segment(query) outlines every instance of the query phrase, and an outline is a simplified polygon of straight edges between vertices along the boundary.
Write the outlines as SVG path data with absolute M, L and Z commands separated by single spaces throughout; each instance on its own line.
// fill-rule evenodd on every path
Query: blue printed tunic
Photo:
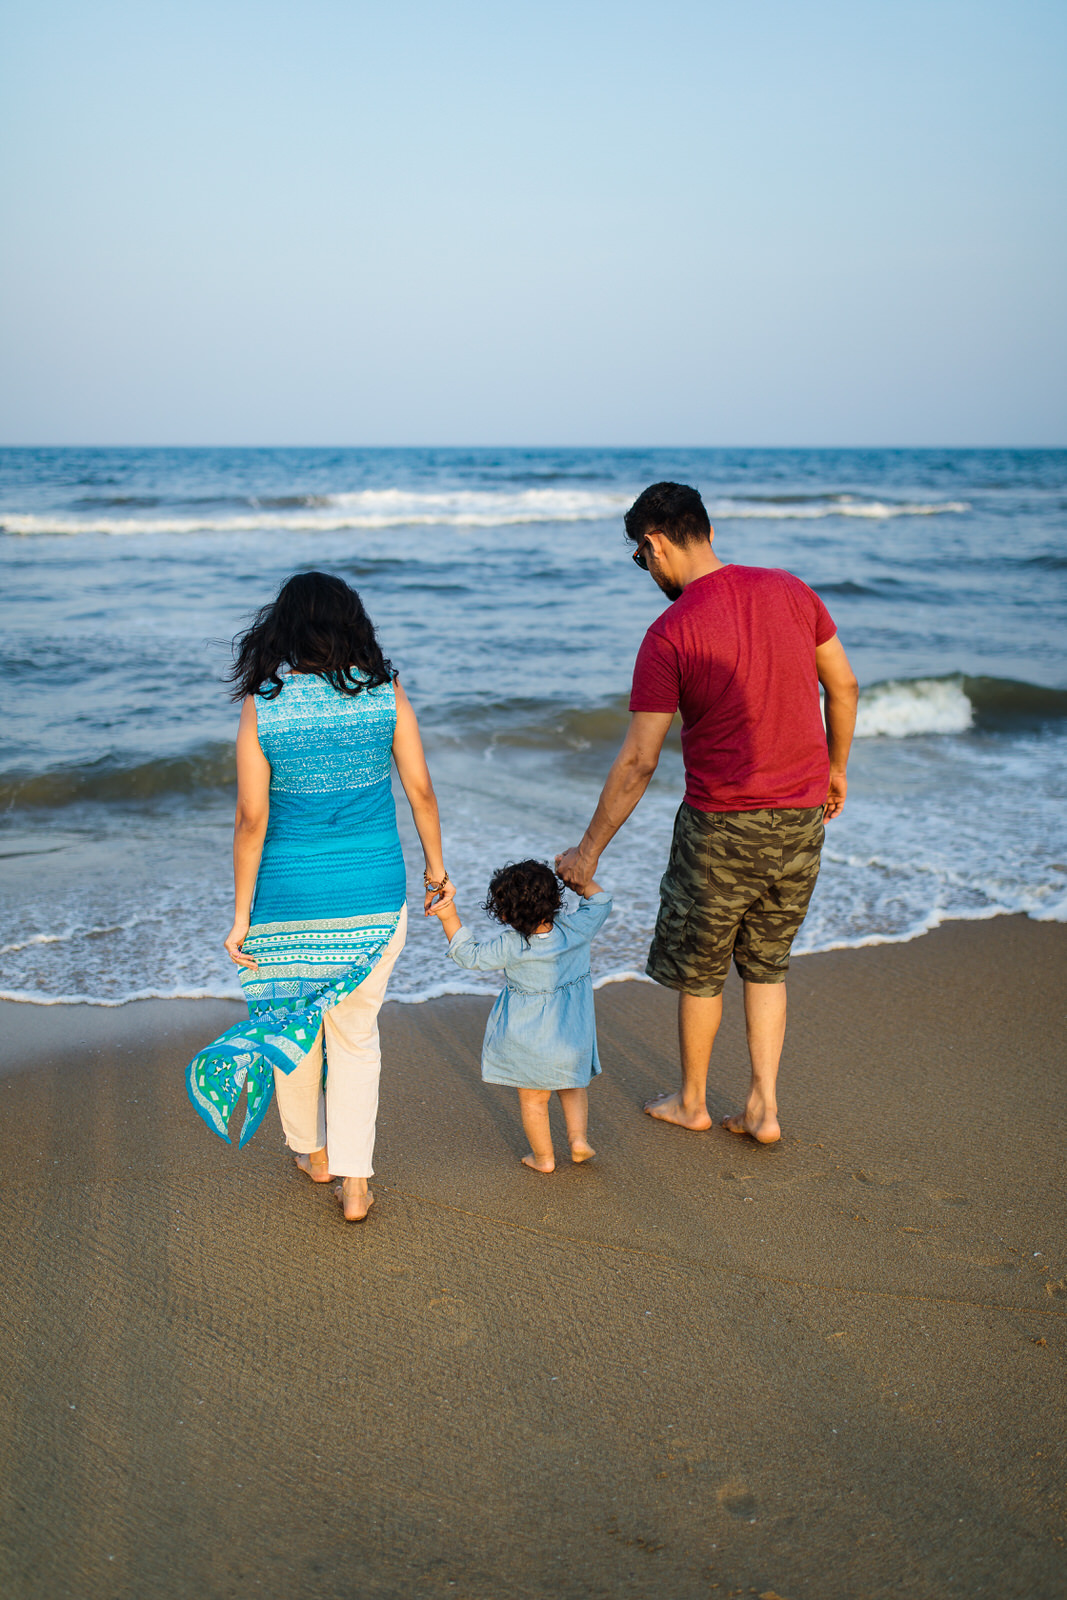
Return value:
M 293 999 L 340 972 L 392 934 L 405 898 L 405 876 L 391 784 L 392 743 L 396 720 L 396 698 L 392 682 L 350 696 L 334 690 L 324 678 L 311 675 L 291 675 L 276 698 L 256 700 L 258 741 L 271 767 L 269 820 L 256 884 L 250 930 L 242 948 L 259 963 L 257 974 L 242 970 L 242 986 L 249 1004 Z
M 247 1086 L 247 1113 L 239 1142 L 244 1146 L 261 1122 L 273 1094 L 273 1069 L 291 1073 L 319 1039 L 323 1013 L 351 993 L 373 969 L 397 927 L 405 898 L 405 876 L 391 785 L 392 744 L 396 721 L 396 696 L 392 682 L 346 696 L 319 676 L 292 674 L 274 699 L 256 698 L 258 741 L 271 767 L 268 822 L 244 952 L 255 958 L 257 969 L 241 969 L 240 979 L 251 1015 L 194 1057 L 187 1070 L 187 1091 L 197 1112 L 224 1139 L 232 1112 Z
M 458 965 L 469 970 L 504 971 L 507 984 L 493 1005 L 487 1023 L 482 1054 L 482 1080 L 517 1087 L 555 1090 L 587 1086 L 592 1076 L 600 1073 L 590 961 L 590 943 L 612 910 L 612 898 L 604 890 L 580 902 L 575 911 L 558 915 L 551 932 L 527 940 L 512 928 L 481 944 L 464 925 L 449 942 L 448 953 Z

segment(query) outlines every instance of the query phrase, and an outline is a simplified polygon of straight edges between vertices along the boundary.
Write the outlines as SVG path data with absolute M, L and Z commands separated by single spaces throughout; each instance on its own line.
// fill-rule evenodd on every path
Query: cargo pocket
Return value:
M 674 893 L 669 901 L 661 903 L 656 924 L 654 938 L 656 943 L 661 944 L 668 950 L 676 949 L 685 945 L 688 921 L 693 909 L 694 900 Z
M 673 884 L 668 888 L 666 879 L 661 887 L 661 903 L 645 970 L 648 976 L 671 987 L 681 987 L 686 980 L 691 962 L 688 934 L 688 924 L 694 905 L 693 899 L 678 893 Z

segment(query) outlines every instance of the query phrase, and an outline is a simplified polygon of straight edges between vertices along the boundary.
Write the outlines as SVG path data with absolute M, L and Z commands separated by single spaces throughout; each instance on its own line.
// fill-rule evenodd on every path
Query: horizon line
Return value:
M 257 451 L 324 450 L 411 451 L 432 450 L 465 451 L 514 450 L 572 452 L 607 451 L 797 451 L 976 451 L 999 450 L 1022 451 L 1067 451 L 1067 442 L 1054 444 L 996 442 L 957 444 L 912 444 L 900 443 L 830 444 L 778 443 L 774 444 L 638 443 L 533 444 L 528 442 L 494 443 L 341 443 L 335 442 L 315 443 L 123 442 L 0 442 L 0 450 L 248 450 Z

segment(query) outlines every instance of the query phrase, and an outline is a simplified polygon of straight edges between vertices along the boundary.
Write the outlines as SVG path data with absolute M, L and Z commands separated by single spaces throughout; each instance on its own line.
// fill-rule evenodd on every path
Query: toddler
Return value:
M 595 1154 L 587 1139 L 588 1087 L 592 1075 L 600 1074 L 590 964 L 590 943 L 612 909 L 612 899 L 593 881 L 584 886 L 576 911 L 563 912 L 561 882 L 543 862 L 528 860 L 505 866 L 492 877 L 484 910 L 506 926 L 503 934 L 480 943 L 462 923 L 453 903 L 431 907 L 449 939 L 448 955 L 466 970 L 503 971 L 507 983 L 495 1002 L 488 1019 L 482 1053 L 482 1080 L 517 1087 L 523 1126 L 531 1148 L 523 1164 L 547 1175 L 556 1168 L 547 1107 L 552 1091 L 559 1093 L 573 1162 L 585 1162 Z

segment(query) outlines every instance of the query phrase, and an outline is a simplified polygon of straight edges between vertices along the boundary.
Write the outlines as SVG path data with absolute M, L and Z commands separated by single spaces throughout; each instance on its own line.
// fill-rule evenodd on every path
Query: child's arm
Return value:
M 465 928 L 455 907 L 454 900 L 444 904 L 434 904 L 426 913 L 438 918 L 449 941 L 448 955 L 459 965 L 467 969 L 488 971 L 501 970 L 505 967 L 507 950 L 511 947 L 512 937 L 508 931 L 494 939 L 481 943 L 476 940 L 470 930 Z M 464 937 L 455 943 L 456 935 L 462 932 Z
M 591 879 L 577 891 L 581 897 L 578 907 L 571 915 L 575 926 L 581 926 L 587 937 L 592 938 L 607 919 L 613 908 L 612 898 L 602 887 Z
M 427 914 L 437 917 L 443 928 L 446 938 L 450 941 L 459 930 L 462 925 L 461 919 L 455 907 L 455 901 L 451 900 L 443 904 L 439 902 L 428 908 Z

